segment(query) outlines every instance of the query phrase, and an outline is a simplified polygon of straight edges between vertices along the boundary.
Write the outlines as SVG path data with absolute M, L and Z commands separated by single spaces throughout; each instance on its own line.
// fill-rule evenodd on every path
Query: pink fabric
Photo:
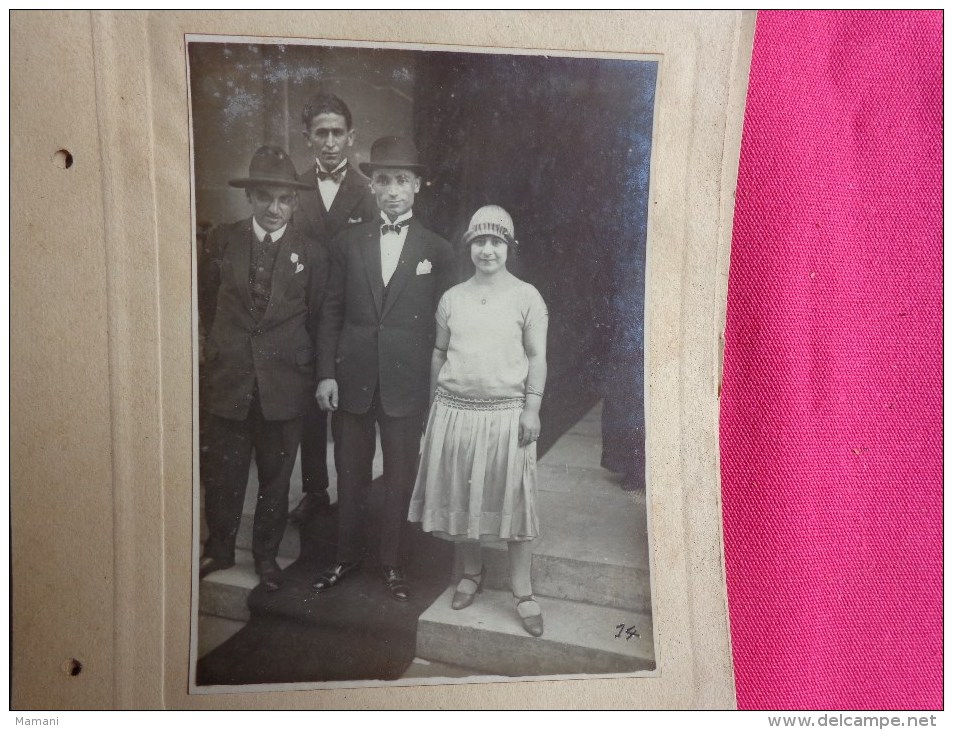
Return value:
M 721 430 L 726 564 L 739 707 L 753 709 L 929 709 L 942 707 L 942 12 L 800 12 L 759 13 L 745 121 L 731 258 Z

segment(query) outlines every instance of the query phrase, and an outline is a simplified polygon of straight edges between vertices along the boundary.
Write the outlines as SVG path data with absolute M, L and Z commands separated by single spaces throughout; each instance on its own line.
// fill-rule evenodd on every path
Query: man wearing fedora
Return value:
M 331 244 L 331 270 L 319 328 L 318 401 L 324 410 L 338 411 L 341 437 L 338 483 L 339 535 L 336 563 L 321 573 L 313 587 L 319 592 L 332 588 L 358 567 L 364 553 L 364 512 L 372 477 L 372 464 L 376 448 L 375 424 L 379 427 L 384 466 L 384 495 L 380 529 L 380 563 L 383 580 L 393 599 L 407 601 L 410 591 L 404 571 L 407 558 L 407 511 L 415 479 L 423 418 L 428 407 L 430 364 L 435 335 L 435 311 L 441 295 L 454 283 L 452 248 L 447 241 L 422 226 L 412 213 L 424 170 L 412 141 L 397 137 L 383 137 L 372 144 L 370 162 L 359 165 L 369 177 L 380 213 L 376 221 L 346 229 Z
M 232 186 L 244 189 L 253 216 L 210 232 L 199 263 L 199 295 L 200 329 L 207 332 L 203 353 L 202 404 L 209 415 L 200 474 L 206 490 L 205 509 L 208 535 L 200 565 L 200 578 L 232 565 L 252 455 L 257 465 L 259 488 L 254 520 L 252 550 L 261 585 L 270 592 L 279 588 L 282 574 L 276 560 L 287 517 L 290 479 L 300 441 L 302 418 L 314 396 L 317 316 L 324 294 L 328 268 L 325 249 L 312 245 L 294 229 L 291 220 L 298 203 L 298 190 L 314 189 L 299 180 L 288 154 L 275 146 L 263 146 L 253 154 L 248 177 L 229 181 Z
M 302 174 L 301 181 L 315 188 L 314 192 L 302 194 L 293 221 L 300 232 L 315 243 L 326 247 L 335 236 L 347 227 L 377 219 L 379 214 L 375 199 L 370 189 L 370 181 L 349 162 L 348 154 L 353 145 L 355 137 L 351 111 L 342 99 L 332 94 L 320 93 L 309 100 L 302 111 L 303 135 L 315 158 L 315 164 Z M 314 402 L 305 415 L 301 443 L 301 465 L 303 497 L 289 515 L 289 522 L 306 523 L 316 514 L 328 508 L 330 501 L 328 493 L 329 479 L 327 463 L 327 429 L 328 415 Z M 332 427 L 337 439 L 339 419 L 335 416 Z

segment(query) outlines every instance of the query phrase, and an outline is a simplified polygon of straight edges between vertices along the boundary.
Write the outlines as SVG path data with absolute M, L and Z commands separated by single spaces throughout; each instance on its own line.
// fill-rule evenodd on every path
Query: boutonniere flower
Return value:
M 299 260 L 299 258 L 298 254 L 293 252 L 290 256 L 290 259 L 292 263 L 297 264 Z
M 300 263 L 298 263 L 295 270 L 295 274 L 299 273 L 304 270 L 304 265 Z
M 416 274 L 419 275 L 430 274 L 432 270 L 432 265 L 428 258 L 418 263 L 416 270 Z

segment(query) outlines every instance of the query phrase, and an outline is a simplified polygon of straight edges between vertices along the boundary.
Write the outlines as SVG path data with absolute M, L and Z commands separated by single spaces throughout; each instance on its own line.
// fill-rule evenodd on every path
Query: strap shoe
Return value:
M 514 596 L 517 603 L 517 612 L 521 620 L 524 629 L 530 634 L 535 637 L 540 637 L 543 633 L 543 618 L 541 614 L 541 609 L 532 594 L 527 596 Z
M 481 571 L 477 574 L 463 574 L 453 595 L 451 605 L 452 609 L 459 610 L 466 608 L 472 604 L 477 593 L 482 593 L 483 587 L 484 571 L 481 567 Z M 473 590 L 468 592 L 460 590 L 471 583 L 473 584 Z

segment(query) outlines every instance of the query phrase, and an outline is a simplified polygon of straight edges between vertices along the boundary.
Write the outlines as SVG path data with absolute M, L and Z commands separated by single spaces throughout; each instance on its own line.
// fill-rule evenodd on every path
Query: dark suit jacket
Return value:
M 216 415 L 237 421 L 247 418 L 256 383 L 265 420 L 288 420 L 302 416 L 314 398 L 315 355 L 318 315 L 324 296 L 328 270 L 327 251 L 303 238 L 290 223 L 278 244 L 268 308 L 259 321 L 254 314 L 249 287 L 249 271 L 253 233 L 251 218 L 214 229 L 208 237 L 199 263 L 198 284 L 201 327 L 206 333 L 202 404 Z
M 331 244 L 331 266 L 326 297 L 320 320 L 318 378 L 337 378 L 339 389 L 339 408 L 362 415 L 370 408 L 375 389 L 379 387 L 381 403 L 386 415 L 401 417 L 423 412 L 428 407 L 430 364 L 435 335 L 435 313 L 440 297 L 454 282 L 454 266 L 452 248 L 448 242 L 415 221 L 411 223 L 396 270 L 391 279 L 385 300 L 380 257 L 380 227 L 376 221 L 344 230 Z
M 347 172 L 334 199 L 330 211 L 326 211 L 320 195 L 316 170 L 314 166 L 300 177 L 301 181 L 314 186 L 316 190 L 299 193 L 299 207 L 295 214 L 294 222 L 299 231 L 308 238 L 325 246 L 344 229 L 350 226 L 379 219 L 379 212 L 375 198 L 369 187 L 370 181 L 348 162 Z

